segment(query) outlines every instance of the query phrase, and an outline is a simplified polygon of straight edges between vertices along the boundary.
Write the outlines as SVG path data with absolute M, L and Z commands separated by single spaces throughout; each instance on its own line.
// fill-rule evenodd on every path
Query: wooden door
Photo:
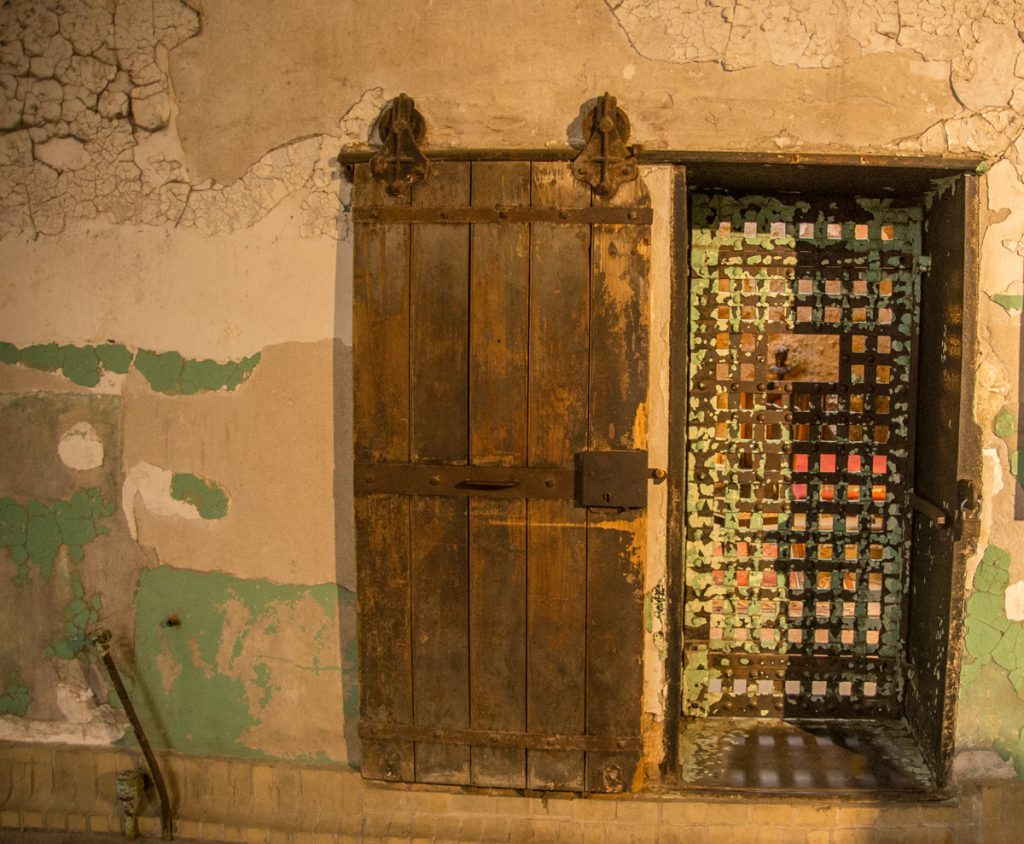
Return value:
M 646 449 L 649 204 L 640 180 L 624 186 L 613 200 L 603 201 L 574 179 L 567 163 L 496 162 L 434 163 L 428 177 L 403 198 L 389 197 L 363 164 L 356 168 L 354 315 L 355 497 L 364 776 L 375 779 L 534 789 L 619 791 L 631 788 L 640 758 L 645 510 L 578 506 L 575 466 L 582 452 Z

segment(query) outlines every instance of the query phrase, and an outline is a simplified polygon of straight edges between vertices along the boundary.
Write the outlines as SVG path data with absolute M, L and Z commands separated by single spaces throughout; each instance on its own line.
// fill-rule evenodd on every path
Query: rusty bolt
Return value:
M 374 475 L 368 474 L 364 476 L 364 482 L 368 484 L 374 483 L 376 479 Z
M 436 486 L 440 484 L 440 478 L 438 475 L 430 476 L 429 482 L 432 486 Z
M 563 210 L 559 212 L 559 217 L 564 220 L 569 218 L 569 213 L 567 210 Z
M 627 215 L 628 219 L 633 220 L 639 219 L 638 218 L 638 213 L 635 211 L 629 211 Z
M 498 217 L 501 219 L 507 219 L 508 217 L 508 211 L 503 209 L 498 211 Z
M 449 217 L 449 213 L 446 211 L 441 211 L 439 214 L 439 218 L 443 220 L 447 220 Z

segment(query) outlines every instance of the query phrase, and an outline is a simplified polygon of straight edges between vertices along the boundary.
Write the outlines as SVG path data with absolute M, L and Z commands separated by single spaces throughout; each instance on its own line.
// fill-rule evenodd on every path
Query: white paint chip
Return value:
M 636 72 L 636 67 L 632 64 L 626 64 L 622 71 L 622 75 L 624 79 L 629 80 L 633 78 Z
M 1018 581 L 1009 585 L 1004 592 L 1005 611 L 1008 619 L 1015 622 L 1024 621 L 1024 581 Z
M 103 464 L 104 456 L 104 447 L 102 441 L 93 426 L 85 422 L 79 422 L 62 435 L 58 448 L 58 453 L 64 464 L 73 469 L 84 471 L 96 468 Z
M 200 519 L 198 511 L 190 504 L 172 498 L 170 492 L 173 473 L 169 470 L 144 462 L 138 462 L 126 475 L 122 490 L 122 506 L 132 538 L 138 540 L 138 528 L 135 511 L 136 499 L 139 498 L 146 509 L 153 514 L 166 517 L 175 516 L 192 520 Z

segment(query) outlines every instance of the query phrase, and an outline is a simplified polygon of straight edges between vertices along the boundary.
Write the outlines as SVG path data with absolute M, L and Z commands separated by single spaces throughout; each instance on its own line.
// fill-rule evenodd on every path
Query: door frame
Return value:
M 979 269 L 978 170 L 985 160 L 977 155 L 940 156 L 741 152 L 635 148 L 637 163 L 672 167 L 672 183 L 670 337 L 682 337 L 685 342 L 670 342 L 668 411 L 670 432 L 686 418 L 689 361 L 685 327 L 689 319 L 688 285 L 689 251 L 687 193 L 689 186 L 720 186 L 746 192 L 806 190 L 826 183 L 837 192 L 871 194 L 890 189 L 906 195 L 924 196 L 937 180 L 963 174 L 968 196 L 964 218 L 965 237 L 963 315 L 963 347 L 966 351 L 961 382 L 961 427 L 970 423 L 974 397 L 973 361 L 975 356 L 976 317 Z M 666 709 L 660 748 L 645 742 L 644 762 L 658 764 L 663 782 L 670 785 L 678 776 L 679 719 L 681 696 L 682 567 L 666 567 L 666 648 L 664 662 Z M 952 584 L 941 747 L 938 780 L 946 783 L 951 768 L 960 659 L 962 648 L 966 561 L 977 542 L 978 523 L 967 518 L 963 523 L 963 536 L 956 549 Z M 666 530 L 667 560 L 682 560 L 685 548 L 686 442 L 669 439 L 667 467 L 668 512 Z M 580 153 L 575 147 L 546 148 L 524 149 L 450 149 L 426 151 L 428 161 L 571 161 Z M 959 439 L 957 459 L 961 477 L 979 486 L 981 482 L 981 431 L 968 424 Z M 376 149 L 364 147 L 341 150 L 336 158 L 345 177 L 351 184 L 355 165 L 369 161 Z
M 946 269 L 962 279 L 962 356 L 959 374 L 959 425 L 950 429 L 947 443 L 956 477 L 980 491 L 982 476 L 982 432 L 973 421 L 976 314 L 978 298 L 980 233 L 976 166 L 948 159 L 945 183 L 938 185 L 926 159 L 903 158 L 899 161 L 827 156 L 802 156 L 771 162 L 764 157 L 722 154 L 713 160 L 679 162 L 675 169 L 673 205 L 673 256 L 669 372 L 669 431 L 685 431 L 689 404 L 689 192 L 694 189 L 719 190 L 733 194 L 820 193 L 825 184 L 830 195 L 883 195 L 916 201 L 930 210 L 929 196 L 960 189 L 958 212 L 932 238 L 957 237 L 962 246 L 954 260 L 962 265 Z M 940 792 L 948 788 L 952 767 L 963 631 L 967 560 L 976 550 L 978 531 L 976 513 L 965 512 L 963 502 L 947 500 L 949 540 L 952 545 L 950 567 L 936 573 L 949 588 L 943 591 L 949 602 L 938 609 L 947 632 L 933 658 L 941 672 L 927 692 L 939 695 L 942 704 L 931 723 L 914 732 Z M 665 782 L 678 784 L 682 683 L 682 646 L 687 475 L 685 437 L 671 437 L 668 463 L 669 507 L 666 542 L 668 558 L 679 562 L 668 566 L 667 591 L 666 717 L 661 772 Z M 921 370 L 910 374 L 917 392 L 939 389 L 942 372 Z M 930 619 L 921 607 L 911 607 L 903 623 L 926 628 Z M 915 402 L 910 423 L 915 430 L 922 403 Z M 923 512 L 914 512 L 915 526 L 934 518 Z M 915 571 L 912 545 L 907 564 Z M 921 300 L 928 295 L 928 286 L 922 285 Z M 926 212 L 925 224 L 935 220 Z M 954 178 L 962 189 L 950 186 Z

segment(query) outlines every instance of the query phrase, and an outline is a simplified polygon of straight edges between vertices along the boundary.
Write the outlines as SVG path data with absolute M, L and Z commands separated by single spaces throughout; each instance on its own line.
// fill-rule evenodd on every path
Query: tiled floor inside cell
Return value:
M 803 793 L 824 792 L 851 792 L 899 794 L 917 794 L 934 790 L 934 781 L 904 721 L 854 720 L 731 718 L 701 718 L 682 722 L 680 744 L 680 784 L 685 788 Z

